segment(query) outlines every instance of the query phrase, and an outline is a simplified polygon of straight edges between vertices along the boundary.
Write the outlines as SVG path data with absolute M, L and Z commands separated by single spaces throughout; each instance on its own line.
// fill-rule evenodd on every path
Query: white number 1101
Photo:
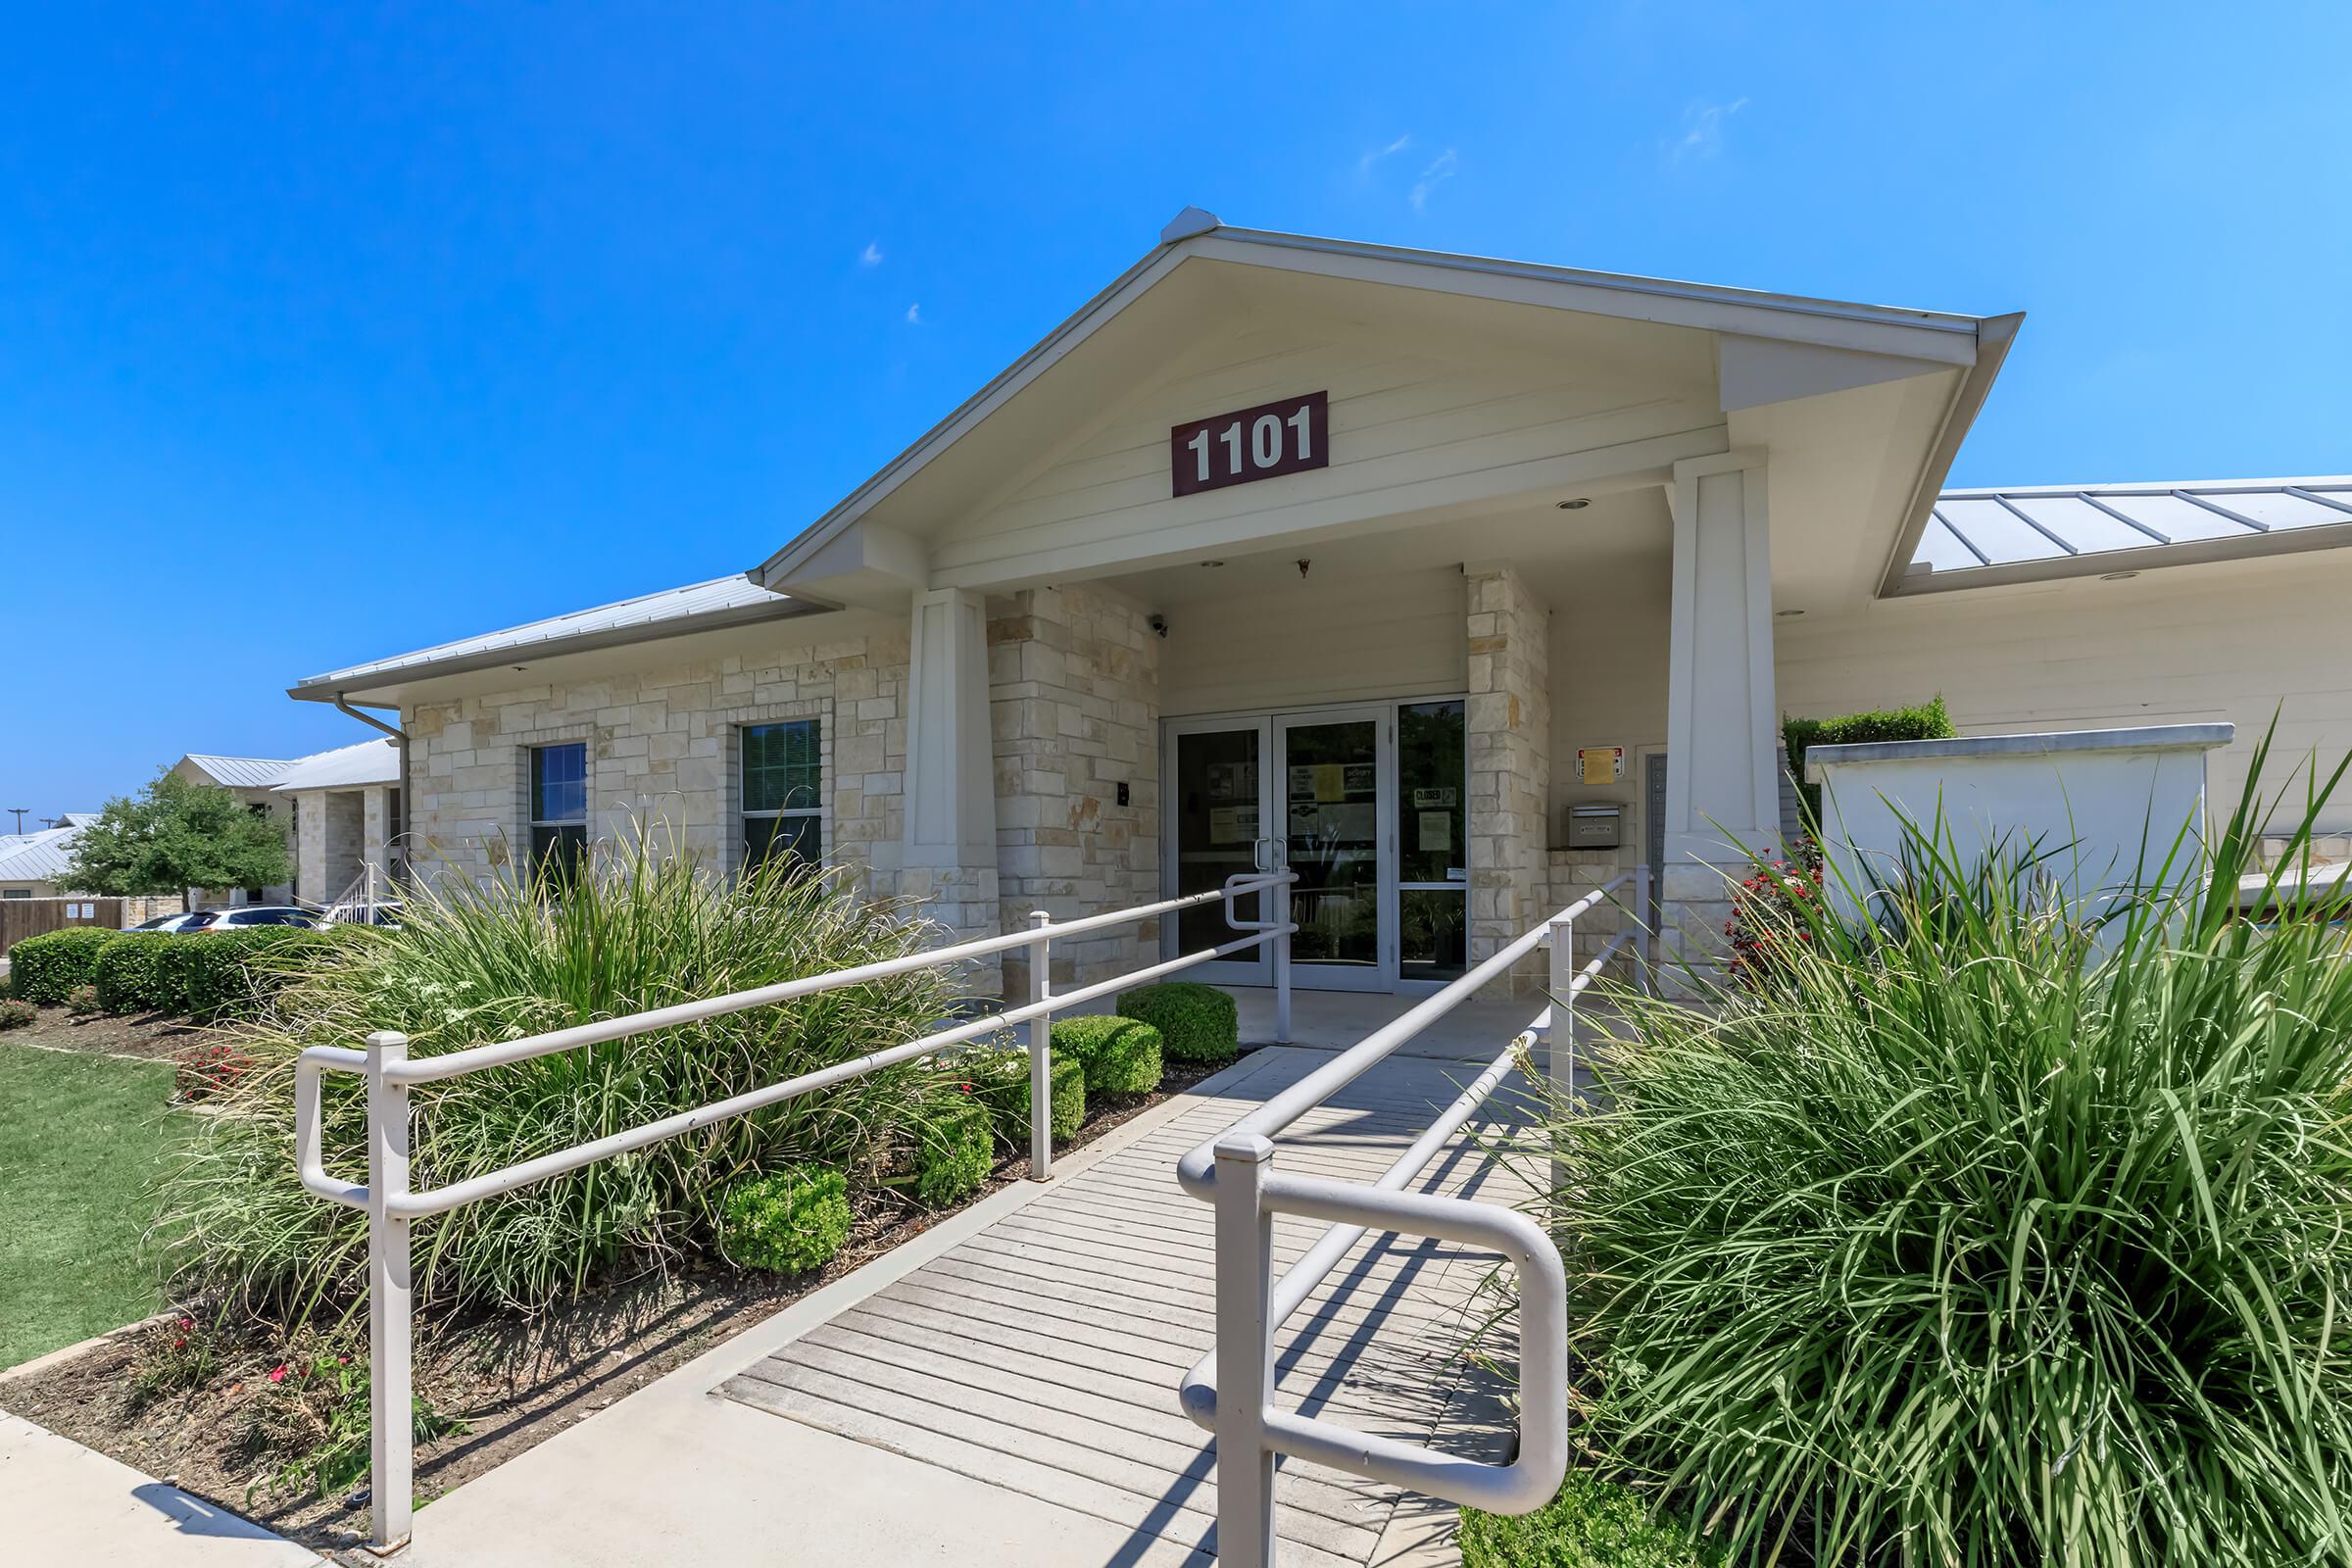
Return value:
M 1261 415 L 1251 426 L 1248 440 L 1250 466 L 1259 469 L 1274 468 L 1289 457 L 1302 463 L 1312 461 L 1309 408 L 1303 405 L 1284 418 L 1272 414 Z M 1225 448 L 1225 477 L 1239 476 L 1244 470 L 1244 435 L 1242 422 L 1237 418 L 1214 436 Z M 1205 484 L 1211 479 L 1210 463 L 1211 432 L 1205 428 L 1196 433 L 1186 445 L 1196 458 L 1196 481 Z M 1294 452 L 1285 452 L 1285 425 L 1296 443 Z

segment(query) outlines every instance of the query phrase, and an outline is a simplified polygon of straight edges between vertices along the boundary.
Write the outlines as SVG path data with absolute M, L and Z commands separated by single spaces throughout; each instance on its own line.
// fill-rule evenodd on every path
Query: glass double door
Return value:
M 1166 754 L 1166 883 L 1174 896 L 1211 890 L 1233 875 L 1287 866 L 1298 876 L 1292 889 L 1294 985 L 1327 989 L 1390 990 L 1456 978 L 1465 968 L 1468 891 L 1463 702 L 1451 700 L 1367 705 L 1233 718 L 1170 721 Z M 1182 911 L 1164 941 L 1171 957 L 1235 940 L 1220 904 Z M 1202 980 L 1269 984 L 1272 956 L 1262 948 L 1193 970 Z M 1244 918 L 1260 917 L 1259 899 L 1239 900 Z

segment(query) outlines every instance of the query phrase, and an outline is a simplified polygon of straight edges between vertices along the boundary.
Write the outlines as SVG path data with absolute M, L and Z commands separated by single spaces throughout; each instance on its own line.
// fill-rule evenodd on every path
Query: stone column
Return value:
M 1728 876 L 1747 864 L 1743 850 L 1780 851 L 1777 745 L 1778 713 L 1774 683 L 1766 460 L 1761 452 L 1747 451 L 1678 462 L 1671 490 L 1673 542 L 1668 730 L 1669 761 L 1662 878 L 1661 962 L 1685 959 L 1703 969 L 1719 966 L 1728 948 L 1723 926 L 1731 911 Z
M 1548 691 L 1548 612 L 1509 562 L 1465 564 L 1468 696 L 1466 714 L 1470 877 L 1470 960 L 1479 963 L 1546 915 L 1550 702 Z M 1516 995 L 1543 984 L 1544 956 L 1541 952 L 1513 969 L 1510 988 Z
M 1002 918 L 1006 930 L 1027 929 L 1035 909 L 1061 920 L 1152 902 L 1158 897 L 1158 639 L 1149 625 L 1149 612 L 1119 592 L 1099 583 L 1026 589 L 991 600 L 989 628 Z M 1157 921 L 1072 938 L 1055 945 L 1055 983 L 1067 988 L 1124 973 L 1158 955 Z M 1006 995 L 1025 996 L 1027 956 L 1018 951 L 1005 955 Z
M 999 932 L 999 889 L 987 667 L 985 598 L 965 590 L 916 592 L 911 608 L 906 754 L 900 893 L 923 902 L 925 915 L 948 929 L 950 942 L 994 935 Z M 1002 988 L 1002 963 L 993 958 L 973 967 L 968 988 L 976 994 L 996 995 Z

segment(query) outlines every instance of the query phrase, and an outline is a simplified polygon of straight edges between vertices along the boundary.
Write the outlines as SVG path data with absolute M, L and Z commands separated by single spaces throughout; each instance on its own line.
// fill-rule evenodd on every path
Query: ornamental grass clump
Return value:
M 1743 1561 L 1924 1566 L 2346 1563 L 2352 1551 L 2352 975 L 2340 915 L 2257 922 L 2238 912 L 2267 804 L 2251 791 L 2206 853 L 2177 840 L 2171 877 L 2100 909 L 2050 893 L 2054 852 L 2033 845 L 1973 864 L 1938 823 L 1912 832 L 1903 876 L 1800 906 L 1811 939 L 1776 959 L 1777 984 L 1710 988 L 1697 1007 L 1623 995 L 1624 1037 L 1598 1051 L 1592 1098 L 1553 1109 L 1558 1178 L 1548 1204 L 1569 1263 L 1572 1343 L 1591 1372 L 1590 1436 L 1604 1461 L 1642 1479 Z M 2323 791 L 2314 791 L 2295 841 L 2303 854 Z M 1837 917 L 1867 901 L 1872 923 Z
M 286 1307 L 352 1298 L 365 1287 L 366 1216 L 304 1192 L 292 1164 L 293 1058 L 308 1045 L 358 1046 L 370 1030 L 402 1030 L 416 1058 L 901 956 L 922 947 L 926 929 L 902 909 L 854 898 L 828 878 L 773 867 L 729 882 L 645 845 L 599 859 L 563 890 L 499 881 L 484 891 L 454 876 L 409 899 L 400 930 L 367 929 L 301 955 L 305 965 L 234 1038 L 248 1061 L 167 1182 L 159 1230 L 182 1289 L 221 1288 Z M 914 1063 L 867 1075 L 416 1223 L 413 1247 L 418 1293 L 434 1302 L 532 1307 L 680 1254 L 716 1252 L 720 1197 L 740 1179 L 798 1162 L 843 1170 L 853 1193 L 873 1183 L 924 1141 L 924 1068 Z M 413 1091 L 412 1187 L 434 1189 L 760 1088 L 929 1033 L 952 1001 L 937 969 L 899 976 L 484 1071 Z M 364 1090 L 354 1074 L 325 1076 L 323 1159 L 331 1171 L 365 1179 Z

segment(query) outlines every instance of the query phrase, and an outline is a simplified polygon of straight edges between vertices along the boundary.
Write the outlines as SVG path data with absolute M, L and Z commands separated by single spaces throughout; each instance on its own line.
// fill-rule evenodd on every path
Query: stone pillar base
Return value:
M 900 897 L 919 904 L 921 916 L 942 928 L 936 944 L 943 947 L 1000 934 L 999 872 L 993 867 L 938 866 L 908 866 L 899 874 Z M 958 992 L 966 996 L 995 998 L 1004 995 L 1004 966 L 1001 953 L 961 965 L 954 976 Z

